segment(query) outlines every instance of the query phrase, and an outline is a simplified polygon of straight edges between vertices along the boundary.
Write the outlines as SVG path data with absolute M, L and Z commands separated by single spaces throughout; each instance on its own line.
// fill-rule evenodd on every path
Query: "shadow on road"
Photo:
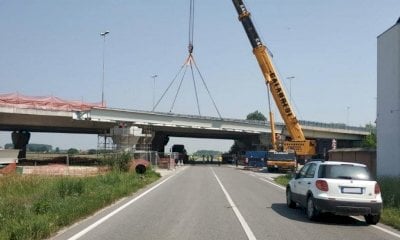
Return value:
M 294 209 L 288 208 L 286 204 L 280 203 L 275 203 L 271 205 L 271 209 L 280 215 L 289 219 L 297 221 L 312 223 L 329 225 L 358 226 L 369 226 L 364 221 L 360 221 L 351 217 L 343 216 L 339 216 L 332 214 L 323 214 L 315 221 L 310 221 L 307 217 L 303 208 L 298 207 Z

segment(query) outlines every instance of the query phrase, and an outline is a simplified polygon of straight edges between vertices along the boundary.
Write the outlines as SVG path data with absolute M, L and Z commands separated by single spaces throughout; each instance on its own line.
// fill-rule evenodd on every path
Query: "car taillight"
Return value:
M 381 193 L 380 187 L 378 183 L 376 183 L 375 186 L 374 193 L 377 194 Z
M 315 184 L 316 184 L 316 186 L 319 190 L 327 192 L 329 190 L 328 183 L 324 180 L 317 180 Z

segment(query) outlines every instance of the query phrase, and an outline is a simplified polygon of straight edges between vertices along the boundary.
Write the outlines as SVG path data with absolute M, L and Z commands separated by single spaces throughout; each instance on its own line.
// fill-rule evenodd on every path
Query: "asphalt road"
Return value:
M 178 170 L 175 174 L 165 177 L 146 190 L 141 191 L 130 197 L 125 199 L 85 220 L 80 222 L 58 234 L 53 239 L 137 239 L 145 240 L 168 239 L 204 239 L 211 240 L 270 239 L 279 240 L 288 239 L 327 240 L 350 239 L 371 240 L 384 239 L 391 240 L 400 240 L 400 233 L 383 225 L 376 227 L 366 225 L 365 222 L 349 217 L 326 216 L 318 222 L 312 222 L 308 220 L 302 209 L 290 209 L 286 207 L 284 190 L 268 181 L 269 174 L 255 173 L 224 166 L 190 166 Z

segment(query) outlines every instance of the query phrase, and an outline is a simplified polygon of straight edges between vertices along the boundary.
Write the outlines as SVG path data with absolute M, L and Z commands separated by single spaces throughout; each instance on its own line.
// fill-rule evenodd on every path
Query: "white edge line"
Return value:
M 78 239 L 104 222 L 122 210 L 141 198 L 161 185 L 177 174 L 174 174 L 165 179 L 159 183 L 152 187 L 133 199 L 113 211 L 107 215 L 98 220 L 97 221 L 86 228 L 82 230 L 68 239 L 69 240 L 76 240 Z
M 395 237 L 400 238 L 400 234 L 398 234 L 394 232 L 389 230 L 376 225 L 370 225 L 368 226 L 373 227 L 375 228 L 391 235 Z M 358 217 L 354 216 L 350 216 L 353 218 L 359 221 L 364 221 Z
M 370 226 L 380 230 L 384 232 L 389 234 L 398 238 L 400 238 L 400 235 L 391 231 L 386 229 L 379 226 L 374 225 L 370 225 Z
M 226 190 L 222 184 L 220 180 L 212 168 L 210 166 L 210 168 L 214 175 L 221 188 L 225 195 L 231 207 L 242 226 L 249 240 L 256 240 L 256 238 L 253 233 L 249 226 L 242 215 L 241 214 L 239 210 L 234 203 L 229 194 Z
M 382 231 L 395 237 L 400 238 L 400 234 L 398 234 L 394 232 L 376 225 L 369 225 L 369 226 L 377 229 Z M 262 178 L 257 178 L 259 179 L 270 184 L 275 186 L 283 190 L 287 189 L 286 188 L 280 185 L 274 183 L 266 179 Z M 353 216 L 351 217 L 360 221 L 362 221 L 363 220 Z
M 277 187 L 283 190 L 287 189 L 286 188 L 278 184 L 276 184 L 268 180 L 263 178 L 258 178 L 261 180 Z

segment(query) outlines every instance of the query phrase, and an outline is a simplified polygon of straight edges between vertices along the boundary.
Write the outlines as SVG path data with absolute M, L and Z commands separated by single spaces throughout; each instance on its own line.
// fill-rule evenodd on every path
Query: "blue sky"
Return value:
M 102 57 L 103 41 L 98 33 L 107 30 L 111 33 L 106 37 L 105 54 L 105 99 L 109 107 L 144 110 L 151 110 L 153 94 L 153 80 L 150 75 L 156 74 L 156 98 L 159 98 L 187 57 L 189 0 L 104 1 L 52 0 L 0 0 L 0 65 L 1 93 L 17 92 L 32 96 L 53 95 L 65 99 L 101 102 Z M 375 121 L 376 109 L 376 37 L 394 24 L 400 15 L 400 0 L 329 0 L 246 0 L 246 4 L 251 13 L 259 34 L 274 56 L 274 61 L 284 83 L 289 88 L 287 77 L 294 76 L 291 85 L 292 101 L 299 119 L 326 122 L 337 122 L 360 126 Z M 258 110 L 267 115 L 267 94 L 263 79 L 246 36 L 230 0 L 196 0 L 194 39 L 194 56 L 223 117 L 244 119 L 248 113 Z M 174 108 L 175 113 L 198 114 L 192 80 L 186 77 Z M 51 141 L 62 147 L 77 144 L 83 148 L 96 147 L 97 137 L 79 136 L 83 143 L 77 143 L 74 136 L 61 136 Z M 204 88 L 199 86 L 200 109 L 204 116 L 218 116 Z M 166 112 L 170 109 L 177 86 L 175 85 L 156 110 Z M 31 142 L 48 141 L 49 136 L 45 134 L 33 134 Z M 0 145 L 9 142 L 9 132 L 0 134 Z M 221 142 L 221 148 L 226 148 L 231 142 Z

